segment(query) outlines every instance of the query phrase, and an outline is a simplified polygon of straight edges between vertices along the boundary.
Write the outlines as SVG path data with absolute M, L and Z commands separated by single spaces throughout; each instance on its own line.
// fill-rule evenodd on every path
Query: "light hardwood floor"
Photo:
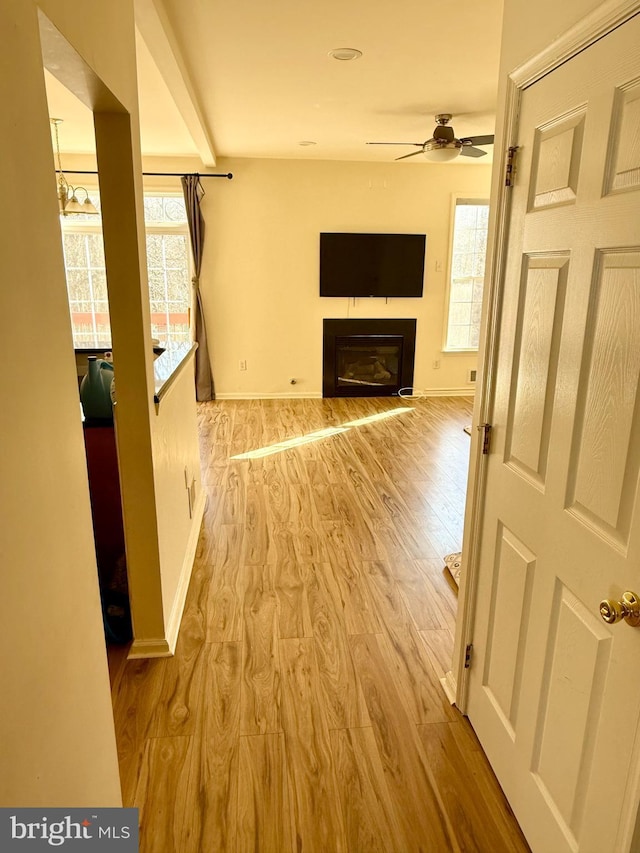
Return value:
M 199 405 L 203 476 L 208 501 L 176 654 L 172 659 L 127 662 L 114 682 L 114 707 L 125 804 L 140 807 L 142 853 L 308 853 L 413 853 L 528 851 L 527 846 L 468 722 L 447 702 L 438 681 L 451 662 L 456 596 L 441 557 L 460 548 L 469 441 L 462 428 L 471 421 L 471 401 L 462 398 L 227 401 Z M 255 459 L 231 457 L 317 431 L 340 426 L 344 431 Z M 403 412 L 380 420 L 361 421 L 401 406 Z

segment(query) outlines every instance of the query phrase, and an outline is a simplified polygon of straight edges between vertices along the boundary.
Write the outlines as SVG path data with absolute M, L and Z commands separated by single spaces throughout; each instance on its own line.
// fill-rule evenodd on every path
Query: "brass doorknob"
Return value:
M 628 625 L 635 627 L 640 626 L 640 601 L 635 593 L 631 591 L 624 592 L 620 601 L 607 599 L 600 602 L 599 608 L 602 619 L 609 624 L 614 624 L 624 619 Z

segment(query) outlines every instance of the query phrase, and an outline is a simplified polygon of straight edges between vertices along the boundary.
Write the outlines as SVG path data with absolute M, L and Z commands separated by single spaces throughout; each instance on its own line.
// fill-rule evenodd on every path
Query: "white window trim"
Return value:
M 450 300 L 451 296 L 452 272 L 455 217 L 457 203 L 461 198 L 476 204 L 484 204 L 489 205 L 489 198 L 476 198 L 467 193 L 452 193 L 451 198 L 449 233 L 449 242 L 444 309 L 444 320 L 442 338 L 442 352 L 448 355 L 466 355 L 478 353 L 478 347 L 460 348 L 452 348 L 447 346 L 449 319 L 451 304 Z

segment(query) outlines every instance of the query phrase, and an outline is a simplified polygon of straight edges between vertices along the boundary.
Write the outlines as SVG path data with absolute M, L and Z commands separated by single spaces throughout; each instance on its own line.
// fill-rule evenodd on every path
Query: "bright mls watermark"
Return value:
M 138 810 L 131 808 L 54 809 L 46 808 L 0 808 L 0 851 L 10 853 L 28 853 L 56 849 L 67 851 L 97 851 L 101 853 L 138 853 Z

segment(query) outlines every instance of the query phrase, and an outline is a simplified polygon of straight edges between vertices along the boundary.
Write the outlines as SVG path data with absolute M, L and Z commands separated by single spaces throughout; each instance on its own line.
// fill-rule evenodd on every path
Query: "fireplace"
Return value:
M 323 397 L 386 396 L 397 394 L 400 388 L 413 386 L 416 325 L 416 319 L 360 319 L 324 319 L 323 324 Z

